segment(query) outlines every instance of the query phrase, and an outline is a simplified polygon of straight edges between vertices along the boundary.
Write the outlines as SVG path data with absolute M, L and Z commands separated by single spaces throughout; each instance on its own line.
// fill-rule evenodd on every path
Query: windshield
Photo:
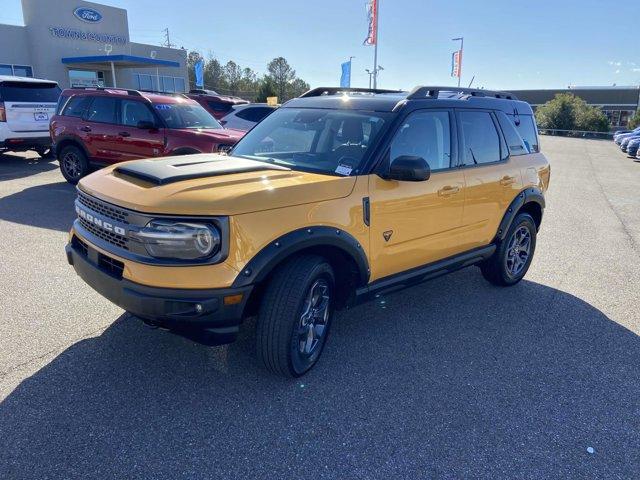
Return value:
M 222 129 L 221 124 L 208 112 L 198 104 L 172 103 L 159 103 L 154 105 L 155 110 L 164 120 L 168 128 L 173 129 Z
M 382 129 L 386 115 L 379 113 L 344 110 L 282 108 L 277 110 L 255 126 L 234 148 L 232 154 L 241 157 L 274 163 L 299 170 L 348 176 L 358 174 L 370 146 L 374 144 Z

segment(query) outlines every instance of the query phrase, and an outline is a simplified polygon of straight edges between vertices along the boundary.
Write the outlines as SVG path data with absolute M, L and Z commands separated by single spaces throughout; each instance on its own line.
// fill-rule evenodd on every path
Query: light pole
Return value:
M 365 69 L 366 72 L 369 76 L 369 89 L 373 88 L 372 87 L 372 78 L 373 72 L 371 70 L 367 69 Z
M 452 39 L 452 41 L 460 41 L 460 45 L 458 61 L 458 87 L 460 87 L 461 80 L 462 64 L 463 46 L 464 42 L 464 38 L 463 37 L 460 37 Z

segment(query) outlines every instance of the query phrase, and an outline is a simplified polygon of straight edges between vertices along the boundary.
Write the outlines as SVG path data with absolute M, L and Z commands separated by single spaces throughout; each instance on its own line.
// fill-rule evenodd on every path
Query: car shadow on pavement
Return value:
M 5 153 L 0 153 L 0 182 L 8 180 L 18 179 L 57 169 L 60 168 L 54 159 L 48 159 L 35 156 L 31 156 L 27 157 L 23 154 Z
M 34 186 L 0 198 L 0 220 L 21 224 L 62 231 L 68 231 L 76 217 L 74 202 L 76 195 L 75 187 L 65 182 Z
M 21 384 L 0 405 L 0 478 L 300 478 L 314 463 L 314 478 L 632 478 L 639 470 L 640 338 L 572 294 L 526 280 L 507 290 L 487 285 L 474 267 L 339 314 L 319 366 L 298 381 L 273 377 L 256 365 L 254 323 L 248 323 L 236 344 L 208 348 L 159 330 L 151 330 L 125 313 L 100 335 L 74 344 Z

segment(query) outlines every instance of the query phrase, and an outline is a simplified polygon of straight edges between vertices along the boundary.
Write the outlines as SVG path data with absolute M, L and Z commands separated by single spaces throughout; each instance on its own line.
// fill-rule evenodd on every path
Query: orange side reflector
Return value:
M 243 295 L 244 294 L 237 294 L 235 295 L 225 296 L 224 299 L 224 305 L 233 305 L 238 304 L 242 301 Z

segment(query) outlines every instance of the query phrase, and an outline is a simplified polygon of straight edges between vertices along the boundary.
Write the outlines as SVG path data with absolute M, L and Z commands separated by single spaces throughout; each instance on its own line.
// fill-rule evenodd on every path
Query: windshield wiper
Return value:
M 473 152 L 472 148 L 469 148 L 469 150 L 471 154 L 472 158 L 474 162 L 474 164 L 478 164 L 478 163 Z

